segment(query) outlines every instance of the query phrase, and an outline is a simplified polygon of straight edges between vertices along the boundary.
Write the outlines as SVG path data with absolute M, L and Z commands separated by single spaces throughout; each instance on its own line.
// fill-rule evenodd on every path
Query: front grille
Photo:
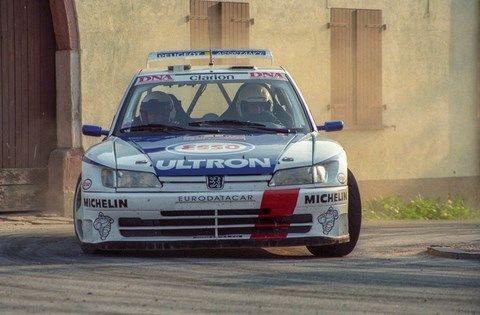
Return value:
M 158 219 L 124 218 L 119 218 L 120 234 L 125 237 L 203 237 L 201 238 L 234 237 L 240 235 L 262 235 L 268 237 L 274 237 L 284 235 L 290 233 L 308 233 L 312 225 L 312 214 L 296 214 L 288 216 L 269 216 L 270 209 L 256 209 L 230 210 L 224 209 L 222 210 L 189 210 L 161 211 L 162 218 Z

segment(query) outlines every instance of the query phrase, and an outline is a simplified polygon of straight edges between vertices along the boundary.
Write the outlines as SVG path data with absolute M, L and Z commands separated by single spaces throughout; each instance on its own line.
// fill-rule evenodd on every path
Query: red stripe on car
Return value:
M 299 193 L 299 189 L 286 189 L 282 190 L 274 190 L 264 191 L 261 204 L 261 209 L 269 209 L 270 211 L 266 214 L 260 214 L 259 218 L 290 216 L 293 214 L 297 201 Z M 250 238 L 253 239 L 278 238 L 286 238 L 288 233 L 276 233 L 266 234 L 259 232 L 261 233 L 252 233 Z M 288 228 L 290 224 L 281 223 L 283 224 L 271 225 L 271 227 Z M 254 228 L 265 227 L 265 223 L 257 223 Z

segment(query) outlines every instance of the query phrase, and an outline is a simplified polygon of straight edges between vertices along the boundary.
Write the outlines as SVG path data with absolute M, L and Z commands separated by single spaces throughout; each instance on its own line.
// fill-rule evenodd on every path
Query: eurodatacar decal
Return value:
M 340 192 L 338 193 L 316 194 L 309 195 L 305 195 L 305 204 L 309 204 L 328 203 L 346 201 L 348 198 L 348 193 L 346 192 Z
M 83 200 L 83 204 L 85 207 L 96 208 L 128 208 L 128 200 L 126 199 L 106 199 L 88 198 L 84 198 Z
M 198 196 L 179 196 L 177 203 L 193 203 L 214 202 L 244 202 L 255 201 L 254 196 L 252 195 L 202 195 Z

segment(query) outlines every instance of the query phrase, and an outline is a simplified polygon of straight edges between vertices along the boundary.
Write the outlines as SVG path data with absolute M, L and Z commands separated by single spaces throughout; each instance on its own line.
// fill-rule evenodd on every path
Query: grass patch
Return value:
M 480 219 L 480 210 L 475 210 L 467 206 L 464 200 L 458 197 L 454 198 L 450 198 L 445 201 L 438 199 L 430 199 L 419 196 L 407 202 L 401 198 L 396 196 L 377 198 L 366 201 L 363 205 L 363 217 L 368 220 L 369 219 L 394 220 L 409 219 L 436 220 L 461 219 Z

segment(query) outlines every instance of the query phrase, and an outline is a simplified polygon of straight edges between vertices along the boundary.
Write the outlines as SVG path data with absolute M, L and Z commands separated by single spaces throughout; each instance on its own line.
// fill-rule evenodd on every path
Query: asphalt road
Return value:
M 314 258 L 302 247 L 281 248 L 265 250 L 261 249 L 208 251 L 182 251 L 163 253 L 142 253 L 95 255 L 83 255 L 77 245 L 70 225 L 11 226 L 0 223 L 0 313 L 142 313 L 265 313 L 312 314 L 365 312 L 370 313 L 480 313 L 480 261 L 449 259 L 430 256 L 424 252 L 427 245 L 480 241 L 480 223 L 445 222 L 415 222 L 371 223 L 364 225 L 360 240 L 355 252 L 346 258 L 323 259 Z

